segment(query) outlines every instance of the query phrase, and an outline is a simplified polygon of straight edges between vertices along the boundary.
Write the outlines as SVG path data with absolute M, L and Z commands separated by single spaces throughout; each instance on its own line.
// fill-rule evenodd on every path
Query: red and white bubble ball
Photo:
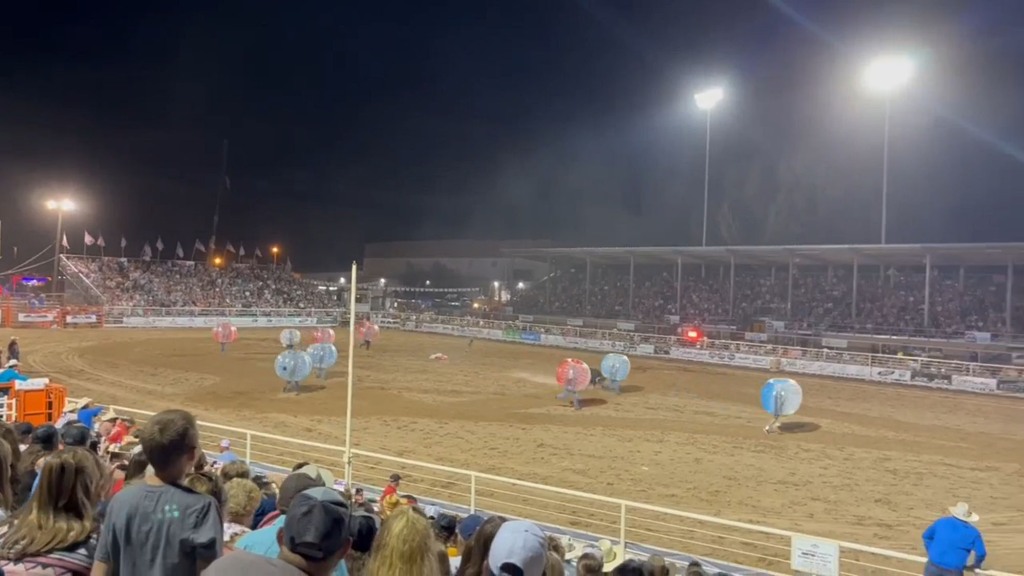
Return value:
M 368 321 L 362 321 L 357 327 L 358 338 L 363 341 L 374 341 L 379 335 L 380 331 L 379 326 Z
M 335 332 L 332 328 L 326 327 L 319 327 L 313 330 L 313 342 L 319 344 L 331 344 L 335 343 L 335 339 L 336 337 Z
M 562 361 L 559 365 L 556 372 L 556 380 L 559 386 L 565 390 L 578 392 L 584 390 L 590 385 L 591 375 L 591 370 L 589 366 L 581 360 L 574 358 L 569 358 Z

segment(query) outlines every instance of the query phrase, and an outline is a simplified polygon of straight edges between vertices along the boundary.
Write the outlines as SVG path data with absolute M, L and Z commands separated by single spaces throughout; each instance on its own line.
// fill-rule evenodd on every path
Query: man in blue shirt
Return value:
M 928 559 L 924 576 L 962 576 L 966 569 L 979 570 L 988 554 L 980 531 L 972 524 L 981 518 L 972 511 L 967 503 L 961 502 L 949 509 L 951 515 L 939 519 L 926 529 L 922 536 Z M 968 566 L 968 560 L 973 551 L 974 563 Z

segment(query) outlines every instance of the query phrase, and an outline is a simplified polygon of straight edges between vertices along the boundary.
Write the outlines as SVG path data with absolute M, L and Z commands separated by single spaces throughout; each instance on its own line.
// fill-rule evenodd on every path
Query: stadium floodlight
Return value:
M 499 288 L 500 284 L 500 282 L 496 280 L 496 281 L 493 282 L 493 284 L 496 289 Z
M 344 285 L 345 285 L 346 281 L 346 278 L 344 277 L 340 277 L 339 282 L 339 284 Z
M 387 281 L 386 280 L 385 278 L 380 278 L 379 281 L 379 283 L 381 287 L 385 286 Z
M 273 260 L 274 267 L 276 268 L 278 259 L 279 249 L 277 245 L 271 247 L 271 251 Z
M 431 284 L 430 280 L 426 280 L 425 282 L 425 286 L 429 287 Z
M 525 289 L 525 283 L 521 281 L 517 283 L 517 289 L 521 290 L 524 289 Z
M 715 107 L 724 97 L 724 90 L 719 87 L 715 87 L 696 93 L 694 97 L 697 106 L 700 110 L 709 111 Z
M 866 88 L 875 93 L 885 97 L 885 109 L 883 145 L 881 226 L 881 244 L 886 245 L 888 189 L 888 156 L 891 107 L 891 100 L 894 94 L 905 87 L 913 77 L 915 68 L 914 63 L 909 57 L 889 55 L 876 58 L 867 65 L 864 71 L 862 80 Z
M 701 110 L 706 112 L 706 148 L 704 194 L 704 200 L 702 226 L 702 248 L 707 246 L 708 211 L 709 199 L 709 176 L 710 154 L 711 114 L 712 110 L 724 97 L 724 90 L 719 87 L 715 87 L 696 93 L 694 97 L 697 107 Z
M 873 92 L 885 95 L 891 95 L 906 86 L 913 76 L 915 67 L 913 62 L 908 56 L 890 56 L 877 57 L 869 63 L 864 70 L 863 78 L 864 86 Z
M 63 227 L 63 213 L 76 210 L 76 206 L 74 202 L 67 198 L 58 200 L 50 199 L 45 202 L 45 206 L 49 210 L 57 212 L 57 224 L 54 247 L 54 251 L 52 281 L 51 285 L 53 293 L 57 292 L 59 270 L 60 250 L 62 245 Z

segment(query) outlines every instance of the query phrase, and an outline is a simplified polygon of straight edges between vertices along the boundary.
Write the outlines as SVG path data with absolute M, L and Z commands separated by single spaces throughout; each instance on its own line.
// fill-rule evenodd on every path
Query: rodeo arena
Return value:
M 56 262 L 20 265 L 2 277 L 3 372 L 0 515 L 13 518 L 0 547 L 2 574 L 148 574 L 139 567 L 156 560 L 167 574 L 232 574 L 214 561 L 240 550 L 274 559 L 293 553 L 297 529 L 314 534 L 309 573 L 389 576 L 489 575 L 488 566 L 513 562 L 523 575 L 824 575 L 961 574 L 964 566 L 993 575 L 1024 574 L 1024 337 L 1024 297 L 1015 264 L 1024 262 L 1024 244 L 600 248 L 488 246 L 486 255 L 424 244 L 408 254 L 396 243 L 368 251 L 361 268 L 308 276 L 276 263 L 185 259 L 133 258 L 56 254 Z M 333 530 L 318 502 L 334 499 L 347 511 L 347 541 Z M 162 485 L 187 485 L 154 516 L 143 511 Z M 134 542 L 137 534 L 166 534 L 158 550 Z M 60 518 L 43 533 L 26 527 L 41 515 Z

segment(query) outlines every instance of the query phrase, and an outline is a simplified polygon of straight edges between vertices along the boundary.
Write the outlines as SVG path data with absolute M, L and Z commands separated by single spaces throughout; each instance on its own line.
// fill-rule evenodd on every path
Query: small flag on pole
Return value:
M 198 251 L 204 253 L 204 255 L 207 251 L 205 246 L 201 243 L 199 239 L 196 239 L 194 247 L 194 251 Z
M 65 232 L 63 235 L 61 244 L 64 249 L 69 249 L 69 244 Z
M 235 249 L 231 243 L 229 241 L 226 245 L 226 249 L 228 252 L 237 253 Z
M 255 250 L 254 255 L 254 257 L 258 258 L 262 258 L 263 256 L 258 246 Z
M 143 248 L 142 253 L 142 259 L 148 261 L 152 258 L 152 250 L 148 242 L 146 242 Z
M 85 231 L 84 232 L 84 243 L 86 246 L 90 246 L 96 243 L 95 239 L 89 234 L 87 230 Z
M 175 254 L 178 259 L 183 259 L 184 257 L 184 253 L 183 248 L 180 242 L 181 241 L 178 241 L 176 247 Z
M 101 249 L 106 247 L 105 241 L 101 233 L 98 238 L 96 242 L 96 243 Z
M 208 244 L 209 250 L 211 251 L 215 250 L 216 243 L 215 242 L 215 236 L 211 236 L 210 240 Z
M 290 273 L 292 268 L 292 264 L 290 260 L 290 255 L 286 260 L 285 268 L 285 272 Z
M 240 243 L 239 251 L 238 253 L 239 257 L 243 257 L 247 254 L 246 253 L 244 249 L 244 245 L 241 245 Z
M 127 243 L 126 239 L 123 234 L 121 240 L 120 244 L 121 254 L 121 258 L 124 258 L 124 253 Z
M 155 246 L 159 254 L 165 247 L 160 236 L 158 236 L 158 240 L 156 241 Z

